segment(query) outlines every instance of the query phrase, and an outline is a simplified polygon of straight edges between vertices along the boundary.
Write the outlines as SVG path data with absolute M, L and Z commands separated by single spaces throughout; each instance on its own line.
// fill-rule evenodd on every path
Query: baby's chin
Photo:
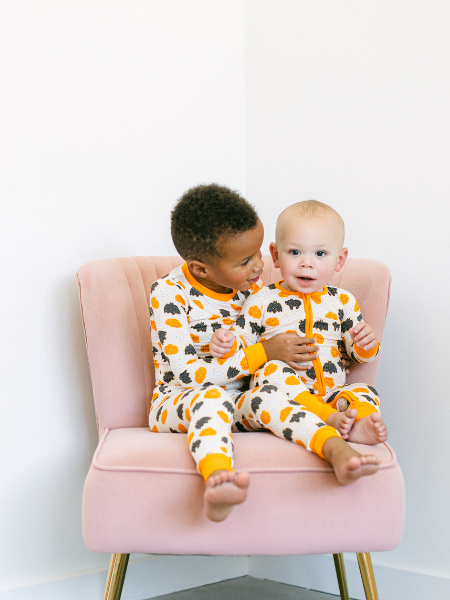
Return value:
M 310 281 L 297 279 L 293 281 L 292 279 L 288 282 L 284 281 L 284 285 L 291 291 L 297 292 L 305 294 L 311 294 L 323 290 L 325 284 L 323 284 L 317 280 L 313 279 L 309 280 Z

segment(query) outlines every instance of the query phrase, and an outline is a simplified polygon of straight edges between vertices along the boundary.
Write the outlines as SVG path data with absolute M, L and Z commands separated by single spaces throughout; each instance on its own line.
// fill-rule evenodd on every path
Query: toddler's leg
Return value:
M 222 521 L 231 511 L 233 506 L 245 500 L 249 483 L 248 473 L 241 473 L 236 477 L 232 467 L 233 444 L 231 430 L 234 411 L 232 399 L 222 388 L 207 384 L 199 388 L 191 389 L 169 395 L 155 400 L 150 413 L 150 426 L 152 431 L 163 432 L 186 433 L 190 451 L 197 465 L 197 469 L 206 482 L 205 495 L 205 512 L 207 517 L 215 521 Z
M 378 470 L 379 459 L 373 455 L 363 456 L 351 448 L 339 435 L 333 427 L 328 426 L 318 417 L 307 410 L 295 400 L 288 397 L 271 383 L 236 396 L 235 401 L 235 428 L 239 431 L 250 431 L 254 429 L 267 428 L 279 437 L 303 446 L 329 461 L 334 469 L 338 480 L 343 486 L 363 476 L 372 474 Z
M 300 404 L 319 417 L 327 424 L 335 428 L 345 440 L 347 438 L 355 419 L 356 411 L 351 409 L 343 412 L 339 412 L 336 407 L 325 404 L 323 398 L 315 394 L 311 394 L 306 386 L 301 380 L 301 372 L 297 372 L 283 362 L 279 361 L 270 361 L 252 375 L 251 388 L 255 389 L 263 385 L 276 386 L 278 390 L 282 392 L 289 397 L 297 400 Z
M 351 409 L 355 409 L 357 413 L 354 424 L 349 433 L 348 440 L 357 443 L 361 443 L 373 445 L 386 441 L 387 437 L 387 428 L 379 412 L 380 402 L 377 391 L 372 387 L 365 384 L 357 383 L 343 386 L 328 399 L 331 406 L 340 407 L 345 407 L 346 402 Z

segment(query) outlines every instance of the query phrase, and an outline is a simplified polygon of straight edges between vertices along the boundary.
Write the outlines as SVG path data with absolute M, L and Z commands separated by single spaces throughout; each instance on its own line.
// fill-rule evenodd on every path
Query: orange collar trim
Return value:
M 282 292 L 290 295 L 294 295 L 302 298 L 306 296 L 310 296 L 314 294 L 323 295 L 327 293 L 328 292 L 328 288 L 326 285 L 321 292 L 314 292 L 311 294 L 304 294 L 300 292 L 288 290 L 281 286 L 281 284 L 285 280 L 279 280 L 281 281 L 275 283 L 275 286 Z
M 188 268 L 187 263 L 182 264 L 182 271 L 190 285 L 198 291 L 206 296 L 217 300 L 224 301 L 228 301 L 232 299 L 236 294 L 238 290 L 233 290 L 232 292 L 227 294 L 223 294 L 215 292 L 204 286 L 193 277 Z

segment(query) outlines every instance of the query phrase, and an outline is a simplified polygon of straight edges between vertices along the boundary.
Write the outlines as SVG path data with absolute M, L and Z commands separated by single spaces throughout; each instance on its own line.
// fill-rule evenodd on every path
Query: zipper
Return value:
M 310 295 L 302 294 L 301 295 L 304 301 L 305 313 L 305 336 L 312 338 L 313 336 L 312 332 L 313 326 L 313 313 L 311 303 Z M 324 377 L 323 369 L 319 358 L 312 360 L 313 365 L 316 375 L 316 381 L 318 385 L 317 392 L 320 396 L 326 396 L 326 387 Z

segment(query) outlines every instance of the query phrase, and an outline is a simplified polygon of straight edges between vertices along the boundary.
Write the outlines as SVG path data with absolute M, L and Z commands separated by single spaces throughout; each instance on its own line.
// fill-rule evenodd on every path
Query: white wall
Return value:
M 331 204 L 345 217 L 350 255 L 376 258 L 389 264 L 393 275 L 392 297 L 377 386 L 381 394 L 383 413 L 406 480 L 407 516 L 404 538 L 396 551 L 372 556 L 375 564 L 445 578 L 450 594 L 450 471 L 448 464 L 450 405 L 447 393 L 450 321 L 446 316 L 450 287 L 448 276 L 450 197 L 449 159 L 450 153 L 450 4 L 444 0 L 430 2 L 415 0 L 366 2 L 322 0 L 246 0 L 246 75 L 247 195 L 258 207 L 266 228 L 266 245 L 273 237 L 275 215 L 292 202 L 313 198 Z M 290 574 L 302 585 L 300 562 Z M 429 598 L 445 598 L 430 592 Z
M 82 487 L 97 439 L 91 391 L 75 281 L 75 271 L 84 261 L 104 257 L 176 253 L 169 238 L 169 209 L 185 189 L 198 183 L 217 181 L 245 191 L 244 36 L 243 3 L 237 0 L 174 0 L 162 1 L 56 0 L 3 0 L 0 5 L 0 77 L 1 311 L 1 476 L 0 591 L 105 567 L 110 557 L 89 552 L 82 541 L 80 520 Z

